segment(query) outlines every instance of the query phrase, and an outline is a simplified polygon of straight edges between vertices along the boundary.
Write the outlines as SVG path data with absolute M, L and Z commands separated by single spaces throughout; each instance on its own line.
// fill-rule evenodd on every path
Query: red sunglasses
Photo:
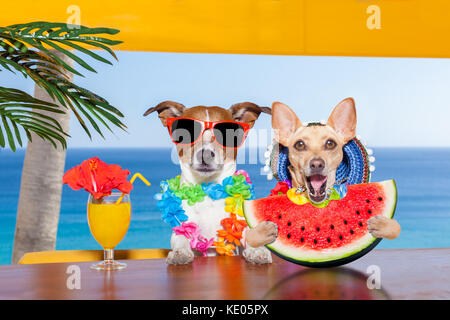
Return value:
M 249 124 L 233 121 L 223 121 L 211 122 L 185 117 L 167 118 L 167 125 L 171 139 L 175 144 L 182 145 L 191 145 L 197 142 L 206 129 L 211 129 L 215 141 L 221 146 L 225 148 L 231 148 L 235 149 L 241 147 L 245 139 L 250 128 Z

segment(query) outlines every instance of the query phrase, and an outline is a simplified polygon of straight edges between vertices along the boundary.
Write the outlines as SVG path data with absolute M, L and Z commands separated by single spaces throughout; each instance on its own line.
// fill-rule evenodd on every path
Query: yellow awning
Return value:
M 380 0 L 376 1 L 354 0 L 125 0 L 121 1 L 101 0 L 50 0 L 46 1 L 22 0 L 18 1 L 3 1 L 0 13 L 1 26 L 34 21 L 66 22 L 79 9 L 81 16 L 81 24 L 92 27 L 110 27 L 122 30 L 116 38 L 125 42 L 115 49 L 138 51 L 225 53 L 311 55 L 415 57 L 450 57 L 450 0 Z

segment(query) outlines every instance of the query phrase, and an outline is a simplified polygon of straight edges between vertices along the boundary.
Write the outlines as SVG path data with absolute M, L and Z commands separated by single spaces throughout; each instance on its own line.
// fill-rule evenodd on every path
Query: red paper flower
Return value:
M 275 187 L 271 191 L 271 195 L 273 195 L 286 194 L 289 189 L 289 185 L 287 182 L 283 181 L 279 181 Z
M 84 189 L 93 195 L 93 197 L 98 200 L 104 196 L 109 196 L 114 188 L 122 192 L 127 194 L 131 191 L 133 187 L 131 183 L 127 181 L 127 176 L 131 173 L 127 170 L 122 170 L 119 165 L 109 165 L 99 159 L 100 158 L 95 157 L 84 161 L 79 165 L 67 171 L 63 177 L 63 183 L 69 185 L 74 190 Z

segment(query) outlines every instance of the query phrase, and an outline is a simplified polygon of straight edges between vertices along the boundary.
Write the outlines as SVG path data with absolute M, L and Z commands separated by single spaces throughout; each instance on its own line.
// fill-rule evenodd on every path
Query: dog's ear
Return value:
M 229 110 L 231 113 L 234 121 L 242 122 L 249 124 L 251 129 L 253 127 L 255 122 L 258 118 L 261 113 L 271 114 L 271 109 L 268 107 L 261 107 L 256 104 L 249 102 L 241 102 L 243 103 L 238 103 L 231 106 Z
M 347 98 L 343 100 L 335 107 L 328 120 L 327 125 L 331 126 L 343 139 L 344 143 L 346 143 L 355 137 L 356 133 L 356 129 L 357 119 L 356 112 L 355 103 L 353 98 Z
M 167 125 L 167 119 L 170 118 L 177 117 L 181 116 L 186 108 L 184 105 L 176 102 L 170 101 L 165 101 L 160 103 L 156 106 L 148 109 L 144 114 L 145 117 L 155 111 L 157 111 L 160 119 L 164 127 L 168 126 Z
M 272 127 L 274 130 L 276 140 L 283 145 L 287 146 L 289 138 L 298 128 L 302 126 L 301 122 L 295 113 L 290 107 L 283 103 L 279 102 L 274 102 L 272 105 Z

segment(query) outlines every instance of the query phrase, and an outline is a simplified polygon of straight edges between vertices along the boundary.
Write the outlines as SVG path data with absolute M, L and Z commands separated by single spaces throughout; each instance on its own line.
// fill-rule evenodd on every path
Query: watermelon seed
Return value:
M 347 225 L 347 221 L 345 220 L 344 219 L 344 224 Z
M 280 215 L 277 217 L 280 219 L 283 217 Z
M 331 240 L 328 236 L 327 241 L 329 244 L 331 241 Z
M 314 239 L 314 244 L 317 244 L 317 239 Z
M 339 236 L 340 241 L 341 240 L 343 239 L 343 238 L 341 234 Z
M 320 228 L 318 227 L 315 229 L 318 231 L 320 231 Z
M 291 226 L 291 222 L 290 221 L 286 224 L 289 226 Z
M 370 215 L 372 212 L 370 209 L 366 211 L 369 213 Z
M 356 210 L 356 214 L 359 215 L 360 214 L 359 210 Z
M 368 203 L 370 203 L 370 200 L 368 199 L 365 201 Z
M 304 231 L 305 229 L 305 227 L 303 225 L 301 228 L 301 231 Z
M 304 242 L 304 238 L 302 236 L 301 241 L 302 242 Z
M 330 228 L 333 229 L 334 229 L 334 225 L 330 225 Z
M 378 200 L 381 201 L 382 201 L 382 197 L 378 197 Z
M 291 234 L 289 232 L 287 235 L 288 240 L 291 236 Z
M 362 228 L 363 224 L 361 222 L 361 221 L 358 222 L 359 226 L 361 226 Z
M 353 234 L 354 234 L 354 231 L 351 229 L 350 228 L 350 233 Z

